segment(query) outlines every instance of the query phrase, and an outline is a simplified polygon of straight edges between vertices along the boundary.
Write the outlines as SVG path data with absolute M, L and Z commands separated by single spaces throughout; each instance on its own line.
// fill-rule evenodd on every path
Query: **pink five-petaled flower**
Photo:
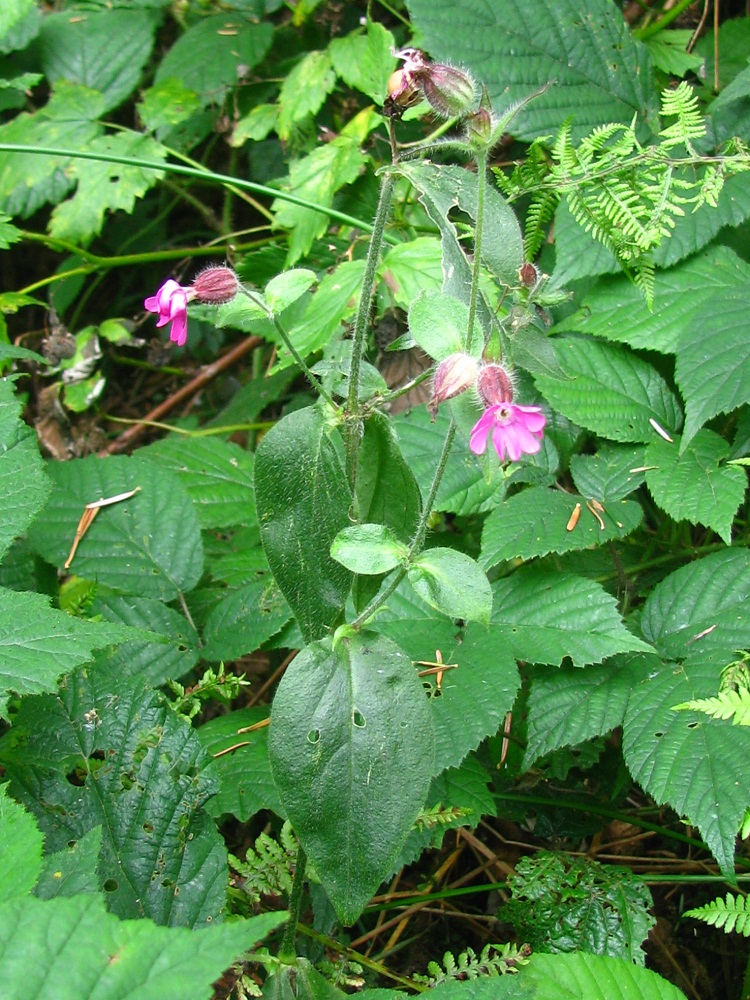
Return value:
M 180 346 L 185 344 L 187 337 L 187 304 L 196 297 L 197 293 L 193 287 L 182 286 L 173 279 L 168 279 L 158 290 L 156 294 L 146 299 L 144 305 L 146 309 L 159 315 L 156 326 L 161 327 L 171 322 L 170 340 L 175 342 Z
M 540 449 L 546 419 L 540 407 L 532 406 L 522 406 L 511 403 L 498 403 L 487 408 L 474 427 L 470 436 L 470 450 L 476 454 L 483 454 L 486 449 L 488 437 L 492 433 L 492 442 L 501 462 L 505 460 L 506 452 L 510 461 L 516 461 L 524 454 L 536 454 Z

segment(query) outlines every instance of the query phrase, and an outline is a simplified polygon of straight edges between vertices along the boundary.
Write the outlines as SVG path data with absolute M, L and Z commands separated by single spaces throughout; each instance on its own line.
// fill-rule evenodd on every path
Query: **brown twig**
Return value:
M 216 361 L 202 368 L 194 378 L 147 414 L 142 421 L 132 425 L 99 452 L 100 457 L 121 453 L 131 447 L 147 428 L 150 423 L 161 419 L 183 401 L 196 393 L 220 374 L 232 366 L 246 354 L 264 342 L 260 336 L 250 336 L 237 345 Z

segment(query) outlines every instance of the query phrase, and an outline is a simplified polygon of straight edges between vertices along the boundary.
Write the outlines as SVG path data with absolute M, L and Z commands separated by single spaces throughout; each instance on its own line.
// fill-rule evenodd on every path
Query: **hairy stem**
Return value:
M 285 930 L 279 954 L 280 959 L 288 961 L 296 959 L 296 942 L 297 926 L 300 920 L 303 890 L 305 881 L 306 855 L 303 848 L 298 846 L 297 856 L 293 884 L 289 899 L 289 906 L 290 918 Z
M 477 209 L 475 223 L 474 254 L 472 273 L 472 281 L 469 306 L 469 317 L 465 340 L 465 349 L 467 353 L 471 345 L 473 328 L 476 315 L 481 269 L 481 258 L 483 231 L 485 194 L 487 181 L 487 161 L 488 155 L 486 149 L 476 154 L 478 184 L 477 191 Z

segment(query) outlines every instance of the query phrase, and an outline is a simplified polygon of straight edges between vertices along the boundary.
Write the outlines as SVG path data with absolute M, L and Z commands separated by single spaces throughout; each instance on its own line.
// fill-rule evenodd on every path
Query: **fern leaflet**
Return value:
M 703 906 L 686 911 L 684 915 L 722 929 L 728 933 L 736 931 L 747 937 L 750 936 L 750 905 L 745 897 L 732 895 L 728 892 L 725 900 L 718 898 Z

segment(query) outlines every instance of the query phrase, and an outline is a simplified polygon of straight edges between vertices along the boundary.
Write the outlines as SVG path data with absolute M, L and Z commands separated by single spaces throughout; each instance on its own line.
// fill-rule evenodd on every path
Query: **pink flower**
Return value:
M 156 327 L 161 327 L 171 322 L 170 340 L 174 341 L 180 346 L 185 344 L 187 337 L 187 303 L 196 297 L 196 291 L 191 287 L 180 286 L 174 279 L 168 279 L 158 290 L 155 295 L 146 299 L 144 303 L 146 309 L 159 315 Z
M 470 450 L 476 454 L 483 454 L 486 449 L 488 437 L 492 431 L 492 442 L 501 462 L 505 460 L 506 454 L 511 461 L 517 461 L 522 454 L 534 454 L 539 451 L 546 419 L 540 407 L 532 406 L 522 406 L 511 403 L 500 403 L 487 408 L 474 427 L 470 436 Z

